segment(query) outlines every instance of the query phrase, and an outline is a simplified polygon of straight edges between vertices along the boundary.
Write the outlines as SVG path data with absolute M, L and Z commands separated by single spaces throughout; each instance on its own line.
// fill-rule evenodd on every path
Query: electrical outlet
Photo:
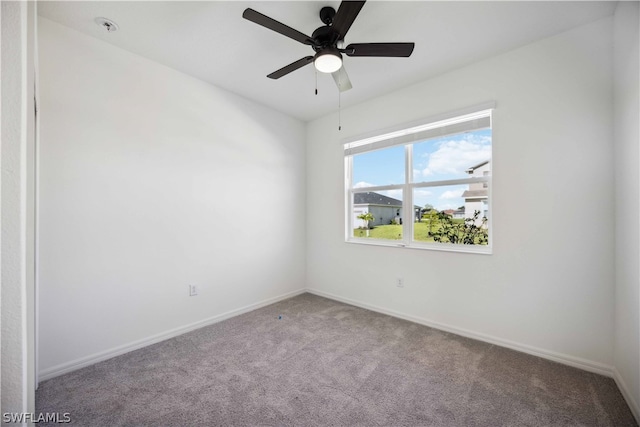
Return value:
M 399 288 L 403 288 L 404 286 L 404 279 L 402 277 L 398 277 L 397 279 L 396 277 L 396 286 Z
M 197 285 L 190 284 L 189 287 L 189 296 L 197 296 L 198 294 L 198 290 L 196 286 Z

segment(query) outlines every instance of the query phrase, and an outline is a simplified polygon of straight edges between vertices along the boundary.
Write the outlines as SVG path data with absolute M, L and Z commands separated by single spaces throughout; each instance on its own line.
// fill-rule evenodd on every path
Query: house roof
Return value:
M 384 205 L 392 206 L 397 207 L 402 207 L 402 201 L 374 192 L 367 192 L 363 193 L 354 193 L 354 204 L 358 205 L 361 204 Z
M 473 198 L 487 198 L 488 196 L 488 192 L 485 188 L 481 190 L 467 190 L 463 192 L 462 197 L 466 199 Z

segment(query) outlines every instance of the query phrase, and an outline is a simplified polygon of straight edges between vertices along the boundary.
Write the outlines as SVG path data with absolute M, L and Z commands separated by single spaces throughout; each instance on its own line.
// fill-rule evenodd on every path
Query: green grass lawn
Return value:
M 377 226 L 369 231 L 369 238 L 396 240 L 403 238 L 402 237 L 402 225 L 385 225 L 381 226 Z M 360 229 L 354 229 L 354 237 L 366 237 L 366 230 Z
M 381 225 L 369 230 L 369 238 L 377 239 L 396 240 L 402 239 L 402 225 Z M 428 236 L 429 228 L 428 222 L 416 222 L 414 225 L 414 240 L 425 242 L 434 242 L 433 238 Z M 359 237 L 366 238 L 366 230 L 362 229 L 354 229 L 354 237 Z M 431 230 L 436 232 L 439 225 L 434 224 Z M 453 222 L 463 222 L 463 219 L 454 219 Z
M 402 238 L 402 225 L 384 225 L 380 226 L 377 226 L 369 231 L 369 238 L 394 240 L 398 240 Z M 433 242 L 433 238 L 428 236 L 428 224 L 423 222 L 414 223 L 414 240 L 421 241 Z M 366 237 L 366 230 L 356 229 L 354 232 L 354 237 Z M 435 232 L 435 227 L 433 229 Z

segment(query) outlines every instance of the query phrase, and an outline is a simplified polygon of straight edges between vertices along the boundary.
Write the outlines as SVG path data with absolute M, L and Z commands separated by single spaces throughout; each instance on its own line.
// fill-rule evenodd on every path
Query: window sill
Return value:
M 444 243 L 439 244 L 417 243 L 415 242 L 408 244 L 402 241 L 400 241 L 373 239 L 350 238 L 345 240 L 345 243 L 369 246 L 378 246 L 399 248 L 425 250 L 442 251 L 449 252 L 468 253 L 486 255 L 492 255 L 492 246 L 474 245 L 459 245 Z

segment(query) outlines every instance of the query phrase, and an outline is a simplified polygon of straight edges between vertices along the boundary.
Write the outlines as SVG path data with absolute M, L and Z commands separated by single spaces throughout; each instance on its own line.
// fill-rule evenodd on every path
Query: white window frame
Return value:
M 496 102 L 490 102 L 481 105 L 445 114 L 389 129 L 343 140 L 345 152 L 345 242 L 350 243 L 382 246 L 486 254 L 492 254 L 493 235 L 492 172 L 486 176 L 423 182 L 413 182 L 413 144 L 446 135 L 460 133 L 459 129 L 469 126 L 471 131 L 489 128 L 493 130 L 493 111 Z M 480 182 L 486 183 L 488 192 L 489 217 L 487 222 L 488 228 L 488 245 L 472 245 L 445 243 L 428 243 L 413 240 L 415 218 L 413 195 L 414 189 L 455 185 L 465 185 Z M 403 216 L 402 240 L 363 238 L 353 236 L 353 227 L 354 193 L 377 192 L 398 189 L 402 190 Z M 405 183 L 399 184 L 353 188 L 353 156 L 359 154 L 392 147 L 403 144 L 405 152 Z M 493 172 L 493 133 L 492 131 L 491 169 Z M 483 126 L 488 118 L 489 126 Z

